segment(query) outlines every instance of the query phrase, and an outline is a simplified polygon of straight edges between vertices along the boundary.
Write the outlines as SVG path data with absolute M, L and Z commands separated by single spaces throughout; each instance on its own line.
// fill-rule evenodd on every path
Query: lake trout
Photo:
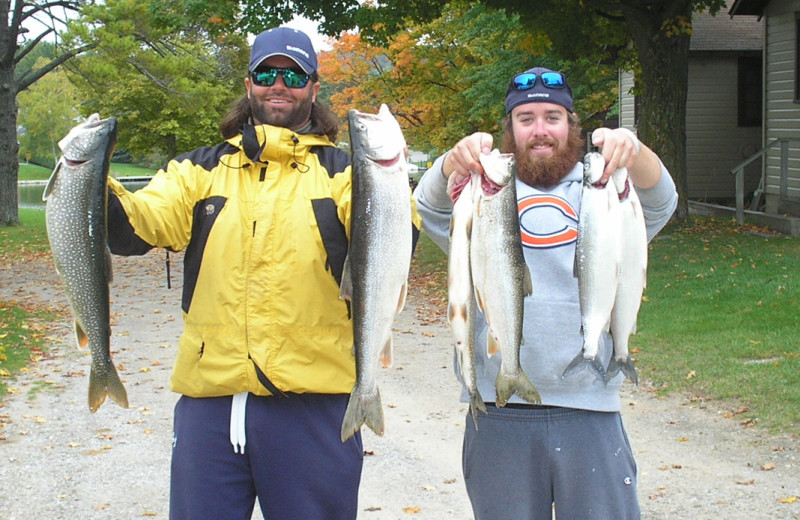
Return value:
M 620 201 L 620 241 L 621 253 L 619 275 L 614 306 L 612 310 L 610 328 L 613 341 L 614 353 L 607 369 L 606 382 L 621 372 L 638 386 L 638 378 L 634 364 L 629 354 L 628 345 L 629 336 L 635 332 L 638 314 L 646 281 L 646 274 L 648 257 L 646 228 L 643 211 L 637 194 L 631 183 L 625 168 L 620 168 L 611 176 Z
M 470 242 L 473 214 L 473 192 L 471 178 L 467 176 L 462 182 L 454 186 L 451 196 L 454 201 L 450 224 L 450 233 L 448 259 L 448 318 L 454 338 L 454 345 L 459 373 L 470 397 L 470 408 L 475 426 L 477 429 L 477 414 L 479 410 L 486 413 L 486 406 L 477 388 L 474 348 L 475 309 L 470 257 Z
M 611 313 L 615 300 L 619 268 L 620 247 L 619 198 L 612 181 L 603 186 L 599 184 L 606 163 L 600 153 L 587 153 L 584 159 L 584 176 L 579 217 L 575 267 L 578 280 L 583 344 L 582 349 L 561 375 L 563 379 L 588 367 L 604 382 L 606 375 L 605 368 L 598 356 L 602 333 L 608 331 Z
M 114 118 L 102 119 L 94 113 L 83 123 L 73 128 L 59 143 L 62 154 L 44 190 L 43 198 L 46 202 L 46 227 L 56 269 L 63 283 L 74 317 L 74 327 L 78 345 L 82 347 L 89 346 L 92 358 L 88 396 L 89 409 L 94 412 L 101 406 L 107 395 L 120 406 L 128 407 L 127 394 L 110 356 L 109 287 L 112 277 L 111 258 L 107 243 L 106 211 L 107 203 L 107 179 L 111 157 L 116 143 L 117 124 Z
M 501 357 L 500 370 L 495 383 L 497 406 L 504 406 L 514 393 L 527 401 L 537 404 L 541 402 L 540 395 L 522 369 L 519 359 L 523 324 L 524 298 L 532 294 L 532 283 L 530 274 L 523 255 L 515 184 L 516 162 L 513 154 L 500 154 L 496 149 L 490 154 L 481 154 L 480 161 L 485 171 L 484 175 L 472 174 L 473 191 L 473 219 L 470 246 L 471 269 L 478 309 L 484 313 L 488 326 L 487 349 L 490 356 L 500 351 Z
M 352 203 L 350 244 L 344 267 L 340 297 L 350 300 L 354 330 L 354 352 L 356 364 L 356 381 L 343 419 L 341 438 L 343 442 L 354 435 L 364 423 L 380 436 L 384 430 L 384 420 L 377 380 L 378 365 L 391 366 L 392 354 L 392 327 L 395 317 L 404 307 L 413 242 L 411 205 L 405 153 L 406 145 L 400 126 L 386 105 L 381 105 L 378 114 L 367 114 L 352 110 L 348 113 L 352 154 Z

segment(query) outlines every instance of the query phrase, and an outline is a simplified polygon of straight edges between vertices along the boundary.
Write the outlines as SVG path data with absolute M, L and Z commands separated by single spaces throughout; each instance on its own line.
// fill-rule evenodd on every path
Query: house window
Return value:
M 743 127 L 748 127 L 761 126 L 762 122 L 762 60 L 761 56 L 740 56 L 738 59 L 738 126 Z

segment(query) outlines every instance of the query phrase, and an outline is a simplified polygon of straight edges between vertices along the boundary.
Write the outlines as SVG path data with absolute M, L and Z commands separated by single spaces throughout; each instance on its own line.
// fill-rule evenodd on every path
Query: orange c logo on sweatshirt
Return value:
M 577 239 L 578 212 L 564 199 L 556 196 L 545 194 L 529 195 L 517 201 L 520 223 L 522 243 L 524 247 L 539 249 L 543 249 L 559 247 L 574 243 Z

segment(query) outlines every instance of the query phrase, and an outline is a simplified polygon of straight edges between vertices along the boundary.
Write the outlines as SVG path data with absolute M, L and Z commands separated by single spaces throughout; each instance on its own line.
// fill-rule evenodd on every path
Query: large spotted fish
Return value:
M 112 276 L 111 259 L 107 244 L 106 212 L 107 196 L 107 179 L 111 156 L 116 143 L 117 124 L 114 118 L 102 119 L 95 113 L 83 123 L 76 126 L 59 143 L 62 154 L 46 186 L 43 197 L 46 202 L 46 227 L 56 269 L 63 282 L 74 317 L 74 327 L 79 347 L 90 346 L 92 362 L 89 380 L 88 403 L 91 411 L 95 412 L 108 396 L 120 406 L 128 407 L 127 394 L 110 356 L 109 287 Z

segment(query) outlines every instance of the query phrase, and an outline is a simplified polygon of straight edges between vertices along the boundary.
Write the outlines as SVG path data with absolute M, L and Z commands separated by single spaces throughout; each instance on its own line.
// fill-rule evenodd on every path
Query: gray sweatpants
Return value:
M 619 413 L 599 412 L 561 408 L 523 406 L 498 408 L 487 404 L 488 415 L 479 413 L 477 431 L 468 412 L 463 449 L 463 473 L 476 520 L 552 520 L 553 507 L 558 520 L 638 520 L 640 516 L 636 485 L 636 465 Z

